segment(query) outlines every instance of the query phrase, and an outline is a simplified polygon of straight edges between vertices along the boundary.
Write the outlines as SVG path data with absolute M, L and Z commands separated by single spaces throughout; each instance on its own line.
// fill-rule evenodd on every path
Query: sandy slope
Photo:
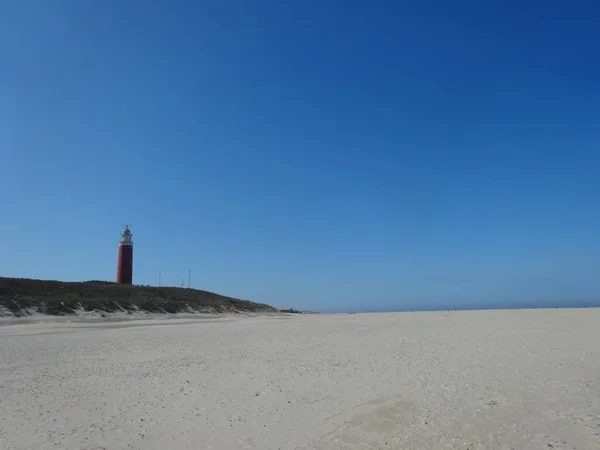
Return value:
M 233 318 L 195 321 L 161 321 L 107 324 L 39 324 L 0 326 L 0 448 L 5 449 L 319 449 L 596 449 L 600 448 L 600 310 L 596 309 L 570 310 L 509 311 Z

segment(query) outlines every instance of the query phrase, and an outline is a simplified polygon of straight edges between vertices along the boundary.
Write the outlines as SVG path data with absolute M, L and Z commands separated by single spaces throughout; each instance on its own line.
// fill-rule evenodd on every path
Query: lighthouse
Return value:
M 121 235 L 118 253 L 117 276 L 116 282 L 122 284 L 132 284 L 133 254 L 133 245 L 132 234 L 127 224 Z

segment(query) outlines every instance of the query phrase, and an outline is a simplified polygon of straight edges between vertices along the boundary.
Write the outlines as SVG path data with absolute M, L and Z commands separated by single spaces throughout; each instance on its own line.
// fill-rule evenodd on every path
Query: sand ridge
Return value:
M 157 449 L 448 449 L 600 449 L 600 309 L 572 310 L 479 311 L 340 315 L 294 315 L 263 317 L 229 317 L 222 320 L 185 320 L 120 322 L 107 325 L 52 323 L 0 327 L 0 449 Z

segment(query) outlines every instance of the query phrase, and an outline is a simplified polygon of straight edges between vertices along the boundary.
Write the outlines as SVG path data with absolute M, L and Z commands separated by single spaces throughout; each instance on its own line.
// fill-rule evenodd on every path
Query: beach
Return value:
M 308 315 L 292 314 L 251 317 L 237 315 L 165 320 L 145 320 L 90 323 L 37 323 L 0 326 L 0 448 L 8 450 L 67 449 L 114 450 L 253 449 L 270 450 L 313 449 L 579 449 L 600 449 L 600 309 L 578 309 L 414 312 L 371 314 Z

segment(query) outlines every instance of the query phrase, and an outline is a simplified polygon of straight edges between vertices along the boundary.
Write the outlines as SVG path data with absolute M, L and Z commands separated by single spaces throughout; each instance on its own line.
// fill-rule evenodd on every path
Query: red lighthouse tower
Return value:
M 127 224 L 121 235 L 118 254 L 117 277 L 116 282 L 122 284 L 132 284 L 133 254 L 133 244 L 132 235 Z

